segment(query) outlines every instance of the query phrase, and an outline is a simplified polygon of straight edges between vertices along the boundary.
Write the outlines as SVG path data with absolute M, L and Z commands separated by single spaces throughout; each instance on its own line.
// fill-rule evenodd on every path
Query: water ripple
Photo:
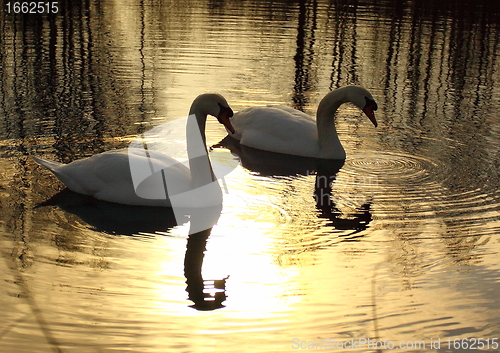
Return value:
M 489 186 L 471 182 L 471 178 L 459 171 L 452 168 L 445 169 L 440 162 L 429 158 L 401 153 L 367 153 L 355 155 L 348 159 L 337 180 L 338 186 L 354 190 L 351 194 L 359 194 L 360 189 L 363 195 L 368 195 L 374 199 L 380 211 L 376 217 L 392 222 L 397 221 L 406 222 L 415 221 L 414 227 L 422 227 L 421 221 L 425 220 L 430 223 L 435 222 L 441 222 L 440 228 L 455 231 L 465 231 L 474 227 L 482 227 L 483 231 L 474 234 L 494 234 L 498 229 L 498 218 L 500 214 L 500 199 L 498 195 L 487 190 Z M 436 233 L 436 227 L 430 227 L 429 231 Z

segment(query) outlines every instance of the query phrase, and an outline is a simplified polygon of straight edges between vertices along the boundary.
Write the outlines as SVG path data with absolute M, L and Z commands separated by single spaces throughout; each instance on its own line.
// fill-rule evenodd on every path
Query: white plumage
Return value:
M 335 126 L 334 119 L 335 112 L 342 103 L 351 102 L 361 109 L 377 127 L 377 123 L 373 111 L 378 108 L 371 94 L 364 88 L 357 86 L 347 86 L 331 92 L 325 96 L 319 104 L 316 120 L 304 113 L 288 107 L 282 106 L 252 107 L 236 113 L 231 120 L 236 133 L 229 135 L 240 141 L 242 145 L 271 152 L 324 159 L 345 159 L 345 152 L 339 140 Z
M 204 94 L 196 98 L 191 106 L 190 115 L 196 117 L 195 127 L 201 134 L 201 141 L 187 140 L 188 155 L 196 149 L 196 158 L 189 158 L 189 168 L 177 160 L 162 153 L 150 150 L 146 153 L 144 149 L 134 148 L 112 150 L 66 164 L 35 157 L 35 161 L 49 170 L 72 191 L 106 201 L 130 205 L 152 206 L 205 207 L 220 203 L 222 197 L 220 188 L 214 176 L 207 153 L 201 153 L 200 149 L 206 152 L 205 140 L 205 126 L 207 115 L 213 115 L 230 130 L 233 130 L 229 119 L 233 114 L 226 101 L 222 96 L 215 94 Z M 145 176 L 138 181 L 132 177 L 131 168 L 141 166 L 140 174 Z

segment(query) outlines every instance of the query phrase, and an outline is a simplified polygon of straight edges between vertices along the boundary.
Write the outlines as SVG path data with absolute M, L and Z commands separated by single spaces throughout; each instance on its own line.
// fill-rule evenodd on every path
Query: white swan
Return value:
M 236 113 L 231 121 L 236 132 L 228 135 L 238 140 L 243 145 L 262 150 L 285 154 L 325 159 L 345 159 L 346 155 L 344 149 L 339 140 L 335 126 L 334 119 L 335 112 L 342 103 L 351 102 L 362 110 L 376 127 L 377 123 L 374 114 L 377 106 L 371 94 L 364 88 L 357 86 L 347 86 L 335 90 L 327 94 L 321 101 L 318 108 L 316 121 L 309 116 L 297 110 L 282 106 L 252 107 Z
M 199 153 L 201 147 L 206 152 L 205 137 L 205 130 L 207 115 L 213 115 L 230 131 L 234 131 L 229 118 L 234 114 L 225 99 L 217 94 L 202 94 L 193 101 L 189 115 L 195 116 L 203 141 L 203 147 L 196 141 L 187 141 L 188 157 L 190 153 L 190 145 L 194 146 L 191 150 L 196 150 L 196 154 L 193 158 L 189 158 L 189 168 L 170 157 L 158 152 L 135 148 L 112 150 L 66 164 L 34 157 L 35 161 L 49 170 L 72 191 L 106 201 L 130 205 L 171 207 L 176 197 L 175 205 L 181 207 L 204 207 L 211 206 L 210 201 L 218 203 L 217 193 L 221 193 L 219 184 L 212 183 L 215 179 L 207 153 Z M 157 171 L 135 188 L 130 167 L 134 166 L 150 166 L 152 171 Z M 168 196 L 162 198 L 152 194 L 158 192 L 158 173 L 169 192 Z M 216 194 L 215 198 L 200 196 L 200 190 Z M 137 195 L 151 195 L 151 198 L 142 198 Z M 215 187 L 206 188 L 207 184 Z M 162 188 L 163 195 L 166 190 Z M 192 192 L 197 190 L 198 194 Z

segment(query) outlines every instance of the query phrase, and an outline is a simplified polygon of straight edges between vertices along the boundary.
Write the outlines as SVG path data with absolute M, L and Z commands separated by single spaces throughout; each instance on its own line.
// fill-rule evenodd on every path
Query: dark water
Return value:
M 500 119 L 500 8 L 496 1 L 376 1 L 358 2 L 336 1 L 88 1 L 59 3 L 57 14 L 8 14 L 5 0 L 0 15 L 0 278 L 0 352 L 236 352 L 286 352 L 351 340 L 405 342 L 405 352 L 436 352 L 438 338 L 444 353 L 483 337 L 484 351 L 498 351 L 500 270 L 498 262 L 500 223 Z M 65 162 L 128 145 L 139 133 L 186 114 L 194 97 L 203 92 L 220 92 L 235 110 L 272 103 L 288 105 L 314 115 L 319 101 L 331 89 L 357 83 L 370 90 L 378 103 L 376 130 L 355 107 L 344 105 L 337 116 L 337 129 L 348 156 L 343 165 L 312 166 L 302 159 L 283 159 L 230 145 L 240 155 L 241 165 L 224 178 L 224 207 L 218 223 L 211 231 L 188 238 L 189 223 L 176 224 L 170 211 L 110 205 L 63 191 L 63 186 L 30 158 L 34 155 Z M 208 144 L 218 144 L 226 134 L 217 123 L 208 123 Z M 365 346 L 350 351 L 388 351 L 389 346 Z M 229 164 L 239 160 L 225 150 L 216 149 Z M 35 207 L 56 195 L 49 206 Z

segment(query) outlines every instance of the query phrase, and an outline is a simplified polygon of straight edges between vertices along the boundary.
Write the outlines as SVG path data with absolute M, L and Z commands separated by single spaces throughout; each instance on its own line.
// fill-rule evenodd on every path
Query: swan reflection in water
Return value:
M 332 185 L 338 172 L 345 162 L 342 160 L 340 161 L 328 161 L 332 164 L 327 165 L 326 163 L 318 164 L 317 169 L 314 192 L 314 198 L 316 202 L 316 207 L 319 212 L 319 216 L 330 221 L 327 225 L 331 225 L 338 230 L 353 230 L 349 237 L 366 229 L 372 220 L 371 207 L 371 202 L 364 203 L 359 206 L 354 213 L 346 215 L 348 217 L 342 217 L 343 214 L 332 199 Z
M 338 173 L 344 164 L 345 160 L 332 160 L 297 156 L 265 151 L 246 146 L 241 144 L 234 138 L 228 136 L 211 148 L 226 148 L 239 157 L 241 165 L 251 171 L 263 176 L 277 177 L 284 176 L 311 175 L 316 174 L 313 194 L 320 217 L 330 220 L 328 224 L 339 230 L 353 230 L 352 235 L 360 232 L 366 229 L 372 220 L 371 209 L 371 202 L 363 203 L 352 213 L 344 215 L 337 206 L 332 197 L 332 185 L 335 180 Z
M 216 280 L 205 280 L 202 276 L 202 267 L 204 256 L 206 249 L 207 240 L 211 233 L 211 229 L 206 230 L 189 235 L 184 262 L 184 274 L 186 278 L 187 290 L 190 300 L 195 303 L 190 307 L 203 311 L 212 310 L 225 307 L 222 303 L 226 300 L 226 294 L 225 290 L 227 277 Z
M 191 221 L 190 229 L 199 229 L 202 221 L 204 226 L 209 219 L 212 225 L 216 224 L 221 214 L 222 204 L 204 208 L 194 208 L 181 210 L 177 209 L 175 215 L 172 208 L 164 207 L 131 206 L 99 200 L 92 197 L 76 193 L 66 188 L 48 200 L 36 206 L 37 208 L 47 206 L 56 206 L 69 213 L 74 214 L 97 231 L 115 235 L 139 236 L 145 233 L 153 234 L 159 232 L 166 232 L 178 225 Z M 202 267 L 208 238 L 211 234 L 212 228 L 197 232 L 189 232 L 184 262 L 184 274 L 186 279 L 188 298 L 195 304 L 190 306 L 198 310 L 212 310 L 224 307 L 222 303 L 226 300 L 225 286 L 227 278 L 212 280 L 205 280 L 202 276 Z M 179 213 L 183 213 L 185 216 L 180 223 Z

